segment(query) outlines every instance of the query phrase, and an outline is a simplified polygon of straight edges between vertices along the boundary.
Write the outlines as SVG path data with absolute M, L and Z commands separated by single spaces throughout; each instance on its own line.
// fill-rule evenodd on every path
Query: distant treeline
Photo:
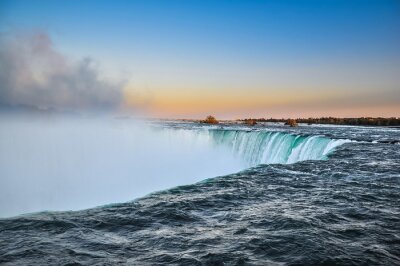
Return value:
M 384 118 L 380 117 L 374 118 L 370 117 L 350 118 L 346 118 L 324 117 L 319 118 L 300 118 L 294 119 L 297 123 L 318 124 L 324 124 L 347 125 L 352 125 L 375 126 L 400 126 L 400 118 L 393 117 L 389 118 Z M 255 119 L 253 118 L 248 119 L 242 119 L 238 121 L 244 121 L 244 122 L 248 121 L 265 122 L 286 122 L 290 119 L 282 119 L 268 118 L 270 119 L 260 118 Z

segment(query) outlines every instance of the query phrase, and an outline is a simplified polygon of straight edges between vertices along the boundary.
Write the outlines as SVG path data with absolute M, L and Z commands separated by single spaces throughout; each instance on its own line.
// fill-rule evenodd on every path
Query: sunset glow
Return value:
M 85 2 L 69 1 L 63 5 L 63 13 L 58 13 L 58 3 L 50 1 L 2 1 L 0 21 L 2 49 L 6 54 L 4 68 L 10 71 L 14 62 L 24 62 L 24 68 L 19 70 L 18 79 L 12 80 L 13 73 L 1 78 L 14 89 L 6 88 L 0 100 L 3 105 L 33 105 L 42 108 L 80 109 L 104 108 L 158 118 L 199 118 L 211 113 L 226 119 L 250 117 L 329 116 L 398 116 L 400 112 L 400 50 L 400 6 L 398 1 L 269 1 L 249 3 L 242 1 L 224 2 L 182 1 L 121 1 L 111 7 L 108 1 Z M 39 98 L 38 93 L 46 88 L 75 86 L 75 92 L 84 85 L 75 82 L 84 77 L 93 87 L 93 93 L 84 92 L 78 99 L 65 89 L 59 93 L 49 93 Z

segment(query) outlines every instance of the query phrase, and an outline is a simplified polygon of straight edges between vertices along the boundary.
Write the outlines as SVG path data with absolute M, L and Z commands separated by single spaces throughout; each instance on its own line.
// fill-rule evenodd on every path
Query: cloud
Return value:
M 55 49 L 49 35 L 43 32 L 25 34 L 5 33 L 0 34 L 0 106 L 30 106 L 42 109 L 71 110 L 75 111 L 98 110 L 110 110 L 119 108 L 123 101 L 123 83 L 113 83 L 102 78 L 94 60 L 87 58 L 74 62 Z

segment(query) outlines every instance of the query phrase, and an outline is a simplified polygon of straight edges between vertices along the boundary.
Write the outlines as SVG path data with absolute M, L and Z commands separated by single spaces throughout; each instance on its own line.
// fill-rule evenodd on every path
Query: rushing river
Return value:
M 204 126 L 199 124 L 171 122 L 155 123 L 147 129 L 129 125 L 129 121 L 118 121 L 105 129 L 104 125 L 81 123 L 77 126 L 28 122 L 3 123 L 0 140 L 1 202 L 0 215 L 7 218 L 0 219 L 0 263 L 12 265 L 114 264 L 149 265 L 165 264 L 188 265 L 316 265 L 400 265 L 400 130 L 391 128 L 349 127 L 300 125 L 297 129 L 275 124 L 264 124 L 249 128 L 241 125 Z

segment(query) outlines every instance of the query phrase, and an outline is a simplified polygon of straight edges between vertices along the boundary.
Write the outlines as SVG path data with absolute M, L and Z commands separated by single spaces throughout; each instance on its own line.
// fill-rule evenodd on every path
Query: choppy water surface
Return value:
M 217 144 L 225 146 L 234 154 L 242 158 L 249 166 L 259 165 L 237 173 L 208 179 L 195 184 L 177 187 L 152 194 L 132 202 L 115 204 L 76 212 L 49 212 L 26 215 L 0 220 L 0 263 L 12 265 L 17 264 L 45 265 L 80 264 L 110 264 L 155 265 L 159 264 L 198 265 L 264 265 L 268 264 L 309 265 L 399 265 L 400 259 L 400 130 L 387 128 L 307 126 L 291 129 L 278 125 L 261 125 L 251 128 L 233 125 L 209 127 L 187 123 L 166 123 L 157 126 L 185 130 L 193 130 Z

